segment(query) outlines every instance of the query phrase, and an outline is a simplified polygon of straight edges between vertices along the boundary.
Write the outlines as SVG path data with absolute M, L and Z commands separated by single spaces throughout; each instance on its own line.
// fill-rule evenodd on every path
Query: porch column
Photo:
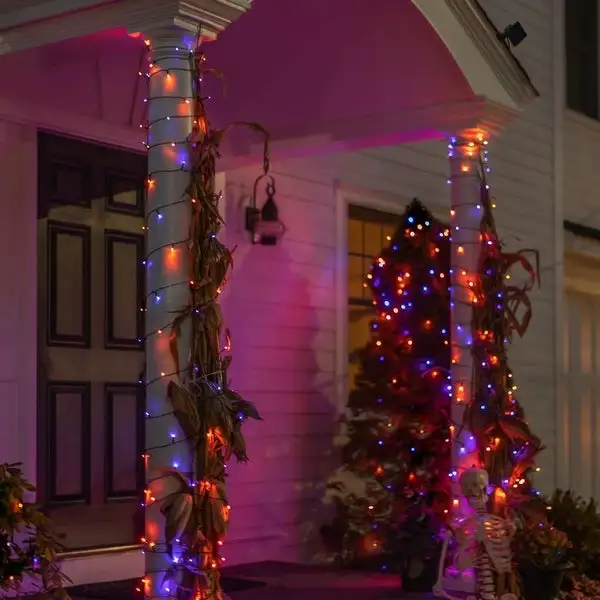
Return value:
M 234 4 L 217 0 L 196 0 L 194 7 L 198 22 L 191 21 L 189 11 L 180 16 L 174 7 L 172 16 L 145 28 L 142 23 L 137 31 L 143 31 L 149 50 L 147 114 L 147 135 L 148 169 L 146 215 L 147 219 L 145 328 L 146 332 L 146 437 L 144 458 L 147 478 L 155 469 L 173 468 L 184 474 L 193 472 L 192 458 L 186 438 L 173 414 L 173 408 L 167 396 L 168 382 L 187 376 L 190 358 L 191 328 L 188 318 L 182 323 L 178 345 L 179 366 L 175 364 L 170 347 L 171 324 L 180 311 L 189 305 L 190 270 L 188 240 L 190 235 L 191 205 L 186 191 L 190 182 L 190 161 L 188 139 L 193 130 L 194 90 L 192 55 L 201 32 L 203 39 L 213 39 L 248 7 L 244 0 Z M 156 505 L 152 509 L 153 493 L 146 489 L 145 537 L 146 573 L 144 581 L 144 594 L 147 599 L 176 598 L 178 585 L 164 576 L 178 558 L 176 547 L 171 557 L 165 542 L 165 519 Z M 166 487 L 154 496 L 165 496 L 174 491 Z
M 451 138 L 449 146 L 451 197 L 451 346 L 452 357 L 451 376 L 453 388 L 451 411 L 451 418 L 453 425 L 452 446 L 453 484 L 452 488 L 454 513 L 459 509 L 460 488 L 457 480 L 463 470 L 479 463 L 475 441 L 468 430 L 462 427 L 465 408 L 472 400 L 471 384 L 473 369 L 473 360 L 471 352 L 472 338 L 472 311 L 473 295 L 470 288 L 475 281 L 478 266 L 481 211 L 480 200 L 480 161 L 486 161 L 487 132 L 479 129 L 462 130 Z
M 184 435 L 179 429 L 167 396 L 167 384 L 179 374 L 169 351 L 170 323 L 181 308 L 187 306 L 189 294 L 189 265 L 187 247 L 190 219 L 190 208 L 185 192 L 189 179 L 187 136 L 192 132 L 192 77 L 190 71 L 189 55 L 194 35 L 174 26 L 148 32 L 146 36 L 149 47 L 147 128 L 148 169 L 146 214 L 147 221 L 146 280 L 147 288 L 146 311 L 146 473 L 161 467 L 177 468 L 184 472 L 191 471 Z M 146 597 L 154 598 L 172 595 L 159 584 L 171 561 L 165 551 L 163 518 L 158 510 L 146 510 L 146 530 L 147 543 L 153 545 L 146 549 Z M 180 340 L 181 369 L 187 369 L 191 336 L 189 328 L 184 326 Z

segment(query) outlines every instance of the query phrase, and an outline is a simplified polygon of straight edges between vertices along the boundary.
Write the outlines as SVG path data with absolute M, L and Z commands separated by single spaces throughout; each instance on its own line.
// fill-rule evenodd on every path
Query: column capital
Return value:
M 167 31 L 176 28 L 198 35 L 205 39 L 214 39 L 233 22 L 250 9 L 253 0 L 160 0 L 141 5 L 139 10 L 131 14 L 126 24 L 128 32 L 141 32 L 146 35 L 151 36 L 153 32 Z

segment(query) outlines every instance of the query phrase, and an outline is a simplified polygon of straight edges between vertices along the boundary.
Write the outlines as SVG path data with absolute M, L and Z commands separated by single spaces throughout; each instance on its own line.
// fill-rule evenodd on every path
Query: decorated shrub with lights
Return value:
M 26 593 L 37 594 L 38 598 L 54 598 L 68 600 L 68 596 L 62 585 L 69 582 L 68 578 L 61 573 L 57 559 L 57 553 L 61 551 L 62 547 L 50 521 L 35 504 L 29 502 L 27 496 L 33 494 L 36 488 L 25 477 L 18 463 L 0 465 L 0 598 L 9 597 L 19 597 Z
M 572 566 L 569 562 L 568 553 L 572 545 L 566 534 L 553 526 L 540 515 L 524 519 L 513 540 L 513 556 L 520 578 L 520 591 L 524 600 L 553 600 L 558 596 L 566 570 Z
M 558 597 L 558 600 L 598 600 L 600 597 L 600 582 L 589 578 L 585 576 L 578 576 L 568 581 L 568 589 L 561 591 Z
M 513 540 L 513 550 L 514 556 L 521 564 L 527 564 L 546 569 L 565 566 L 568 561 L 567 554 L 571 544 L 566 534 L 545 521 L 537 519 L 532 519 L 519 528 Z
M 451 464 L 449 434 L 449 385 L 450 349 L 448 337 L 450 313 L 449 280 L 449 231 L 415 200 L 407 209 L 393 238 L 372 266 L 366 281 L 373 295 L 374 318 L 371 324 L 372 339 L 360 353 L 360 368 L 348 404 L 344 426 L 346 437 L 342 452 L 343 465 L 330 480 L 328 497 L 335 503 L 337 511 L 334 521 L 322 529 L 325 544 L 333 557 L 345 564 L 361 563 L 384 569 L 398 567 L 399 540 L 406 538 L 403 515 L 416 507 L 445 519 L 450 503 L 448 476 Z
M 566 534 L 571 542 L 571 546 L 568 552 L 568 558 L 573 567 L 573 571 L 596 580 L 600 580 L 600 516 L 597 503 L 594 499 L 585 500 L 572 491 L 557 490 L 547 502 L 548 508 L 544 511 L 549 523 Z

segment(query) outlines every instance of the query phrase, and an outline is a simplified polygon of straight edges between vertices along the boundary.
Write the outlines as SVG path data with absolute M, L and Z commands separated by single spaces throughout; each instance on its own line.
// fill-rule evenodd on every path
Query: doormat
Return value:
M 72 598 L 83 598 L 87 600 L 140 600 L 140 593 L 135 590 L 139 588 L 140 578 L 110 582 L 90 584 L 70 587 L 66 590 Z M 230 577 L 221 577 L 221 583 L 223 590 L 226 594 L 249 590 L 268 586 L 266 582 Z

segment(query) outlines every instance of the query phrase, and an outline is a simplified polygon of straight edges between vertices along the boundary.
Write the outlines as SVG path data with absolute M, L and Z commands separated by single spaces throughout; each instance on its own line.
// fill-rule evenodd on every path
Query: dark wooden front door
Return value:
M 38 205 L 39 391 L 38 398 L 39 440 L 38 497 L 63 534 L 68 549 L 76 549 L 133 544 L 139 539 L 135 517 L 143 477 L 141 458 L 144 427 L 143 389 L 137 384 L 143 365 L 143 348 L 138 339 L 143 335 L 144 273 L 142 263 L 144 251 L 144 202 L 143 185 L 146 169 L 146 156 L 41 133 L 38 138 Z

